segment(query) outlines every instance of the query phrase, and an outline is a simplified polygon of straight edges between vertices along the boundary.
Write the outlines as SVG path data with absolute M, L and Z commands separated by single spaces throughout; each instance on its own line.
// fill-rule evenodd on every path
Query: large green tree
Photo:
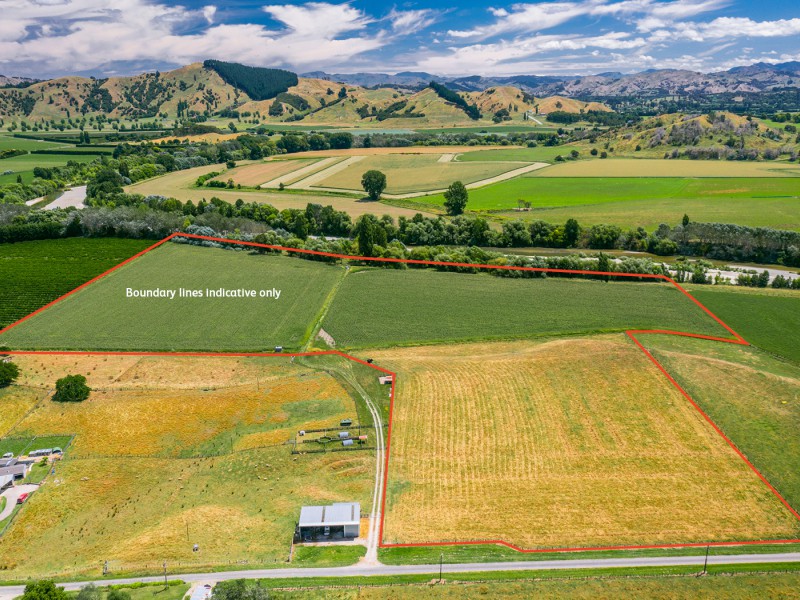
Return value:
M 577 244 L 580 234 L 580 226 L 576 219 L 571 218 L 566 221 L 564 231 L 564 240 L 567 247 L 573 247 Z
M 361 184 L 363 188 L 371 200 L 378 200 L 385 189 L 387 185 L 387 180 L 386 176 L 383 172 L 376 170 L 369 170 L 363 174 Z
M 20 600 L 69 600 L 69 596 L 62 587 L 56 587 L 52 581 L 44 580 L 28 583 L 22 596 L 20 596 Z
M 86 378 L 82 375 L 68 375 L 56 381 L 56 391 L 52 400 L 59 402 L 81 402 L 87 399 L 91 393 L 91 389 L 86 383 Z
M 449 215 L 459 215 L 463 213 L 468 201 L 468 193 L 464 184 L 460 181 L 454 181 L 444 193 L 445 200 L 444 205 Z
M 19 368 L 14 362 L 0 362 L 0 388 L 5 387 L 14 382 L 19 375 Z

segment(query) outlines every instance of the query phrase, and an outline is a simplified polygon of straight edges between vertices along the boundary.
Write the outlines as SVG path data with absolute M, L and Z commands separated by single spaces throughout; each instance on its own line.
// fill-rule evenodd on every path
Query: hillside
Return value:
M 724 159 L 785 158 L 800 155 L 800 138 L 794 129 L 779 128 L 758 119 L 745 117 L 727 112 L 715 112 L 703 114 L 672 113 L 646 119 L 635 125 L 611 129 L 599 135 L 592 146 L 609 149 L 609 154 L 616 156 L 628 155 L 646 158 L 671 156 L 677 152 L 683 157 Z
M 35 83 L 26 88 L 0 88 L 0 119 L 24 121 L 28 126 L 74 127 L 80 119 L 118 121 L 124 124 L 143 119 L 159 118 L 168 121 L 191 117 L 241 118 L 249 125 L 276 123 L 293 123 L 342 126 L 374 126 L 400 128 L 475 124 L 461 107 L 427 87 L 421 89 L 373 88 L 337 83 L 324 79 L 307 77 L 298 78 L 295 74 L 277 69 L 262 69 L 215 61 L 186 65 L 173 71 L 148 73 L 127 77 L 96 79 L 73 76 Z M 479 122 L 490 123 L 498 111 L 509 111 L 499 118 L 505 120 L 521 120 L 525 112 L 547 113 L 557 110 L 577 113 L 588 110 L 609 110 L 606 106 L 563 97 L 535 97 L 514 86 L 496 86 L 477 92 L 460 92 L 450 87 L 469 105 L 476 104 L 483 115 Z

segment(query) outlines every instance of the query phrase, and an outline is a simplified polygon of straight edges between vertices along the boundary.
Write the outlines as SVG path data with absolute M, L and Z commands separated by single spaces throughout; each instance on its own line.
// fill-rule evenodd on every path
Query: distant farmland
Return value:
M 167 244 L 147 254 L 53 307 L 0 336 L 0 343 L 19 349 L 214 350 L 265 350 L 278 345 L 296 349 L 303 343 L 326 296 L 343 272 L 341 268 L 287 257 L 252 256 L 248 253 L 176 244 Z M 246 298 L 174 298 L 126 298 L 126 289 L 174 289 L 179 287 L 194 289 L 278 288 L 282 291 L 280 299 Z
M 621 335 L 534 343 L 521 342 L 376 351 L 373 355 L 380 364 L 398 372 L 391 444 L 384 542 L 411 543 L 500 539 L 527 548 L 569 547 L 789 538 L 800 533 L 800 523 L 710 426 L 633 344 Z
M 725 336 L 725 331 L 669 283 L 602 282 L 577 279 L 512 279 L 483 274 L 446 273 L 427 270 L 395 270 L 371 269 L 348 275 L 342 284 L 323 323 L 324 328 L 341 347 L 372 347 L 484 339 L 517 338 L 541 335 L 623 330 L 634 328 L 662 328 Z

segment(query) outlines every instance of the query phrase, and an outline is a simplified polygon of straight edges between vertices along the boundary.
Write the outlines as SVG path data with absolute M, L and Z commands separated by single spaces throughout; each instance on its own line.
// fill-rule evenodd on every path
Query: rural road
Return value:
M 416 574 L 439 575 L 439 564 L 421 565 L 358 565 L 346 567 L 326 568 L 296 568 L 252 570 L 171 575 L 188 583 L 200 582 L 214 584 L 221 581 L 236 579 L 255 579 L 370 576 L 376 575 L 393 576 Z M 442 574 L 477 572 L 518 571 L 530 571 L 560 569 L 579 569 L 670 566 L 696 566 L 701 570 L 705 559 L 704 555 L 691 556 L 554 560 L 486 563 L 446 564 L 442 566 Z M 722 565 L 800 562 L 800 553 L 709 556 L 708 565 Z M 103 579 L 102 584 L 107 585 L 163 581 L 163 575 L 137 578 L 117 579 Z M 25 590 L 23 585 L 0 587 L 0 600 L 9 600 L 21 594 Z M 72 582 L 60 585 L 67 590 L 76 590 L 89 582 Z
M 1 494 L 0 495 L 8 500 L 7 501 L 6 506 L 2 512 L 0 512 L 0 521 L 2 521 L 8 517 L 13 511 L 16 506 L 17 500 L 21 494 L 34 492 L 39 487 L 36 485 L 18 485 L 10 488 Z
M 69 208 L 67 207 L 83 208 L 86 195 L 87 186 L 83 185 L 84 186 L 76 186 L 66 191 L 54 201 L 46 206 L 44 210 L 51 210 L 59 208 Z

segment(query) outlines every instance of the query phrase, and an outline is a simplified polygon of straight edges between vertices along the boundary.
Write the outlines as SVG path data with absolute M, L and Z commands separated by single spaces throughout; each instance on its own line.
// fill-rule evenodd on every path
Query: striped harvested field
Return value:
M 799 535 L 800 524 L 724 441 L 633 344 L 620 334 L 587 338 L 388 350 L 372 353 L 378 363 L 399 373 L 394 409 L 384 543 L 419 543 L 443 541 L 501 540 L 526 548 L 583 547 L 785 538 Z

